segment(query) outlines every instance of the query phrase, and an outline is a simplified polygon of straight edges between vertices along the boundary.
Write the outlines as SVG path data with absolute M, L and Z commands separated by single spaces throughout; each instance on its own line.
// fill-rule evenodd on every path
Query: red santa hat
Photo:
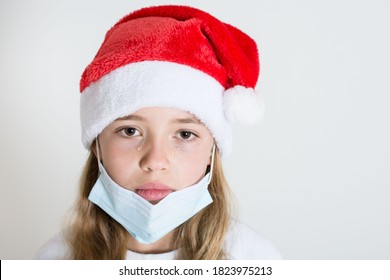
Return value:
M 142 9 L 129 14 L 113 26 L 107 33 L 105 39 L 95 57 L 85 70 L 80 81 L 81 101 L 81 117 L 82 139 L 84 146 L 89 149 L 93 140 L 99 135 L 104 128 L 116 119 L 130 114 L 144 107 L 159 106 L 173 107 L 192 113 L 207 126 L 213 136 L 222 155 L 225 156 L 230 152 L 232 144 L 232 123 L 251 124 L 261 119 L 263 111 L 261 96 L 254 90 L 259 76 L 259 58 L 256 43 L 247 35 L 238 29 L 217 19 L 204 11 L 184 6 L 156 6 Z

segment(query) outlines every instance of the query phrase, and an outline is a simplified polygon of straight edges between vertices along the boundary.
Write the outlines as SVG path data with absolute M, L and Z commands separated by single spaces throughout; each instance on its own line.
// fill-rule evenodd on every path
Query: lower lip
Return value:
M 164 198 L 170 193 L 173 191 L 171 190 L 152 189 L 137 189 L 136 192 L 137 194 L 146 200 L 152 203 L 155 202 L 157 202 Z

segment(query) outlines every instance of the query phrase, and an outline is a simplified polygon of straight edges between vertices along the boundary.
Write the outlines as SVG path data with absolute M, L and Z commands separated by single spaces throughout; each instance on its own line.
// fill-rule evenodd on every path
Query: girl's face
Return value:
M 151 203 L 156 203 L 171 192 L 185 188 L 198 182 L 204 177 L 207 167 L 211 161 L 211 153 L 214 142 L 209 130 L 192 114 L 178 109 L 161 107 L 151 107 L 141 109 L 126 117 L 117 119 L 103 130 L 99 137 L 100 156 L 104 166 L 110 177 L 121 186 L 137 193 Z

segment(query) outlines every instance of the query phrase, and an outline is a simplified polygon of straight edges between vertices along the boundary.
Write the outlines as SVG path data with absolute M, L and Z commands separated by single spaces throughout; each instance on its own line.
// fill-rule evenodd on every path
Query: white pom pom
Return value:
M 226 118 L 231 122 L 244 125 L 251 125 L 255 123 L 260 121 L 263 117 L 264 113 L 264 103 L 262 98 L 260 94 L 256 93 L 253 88 L 246 88 L 242 86 L 238 85 L 225 91 L 223 98 L 223 105 Z

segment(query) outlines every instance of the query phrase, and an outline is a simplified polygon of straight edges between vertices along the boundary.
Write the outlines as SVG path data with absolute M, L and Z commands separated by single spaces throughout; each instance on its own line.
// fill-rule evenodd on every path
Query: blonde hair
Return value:
M 80 182 L 79 194 L 75 204 L 74 215 L 70 225 L 67 228 L 66 236 L 71 249 L 71 257 L 75 259 L 125 259 L 129 240 L 129 234 L 122 226 L 97 206 L 88 200 L 88 196 L 99 175 L 97 159 L 92 151 L 91 151 L 84 167 Z M 230 190 L 223 173 L 222 168 L 222 164 L 219 156 L 218 149 L 216 149 L 213 170 L 213 176 L 209 186 L 209 192 L 213 199 L 213 202 L 179 227 L 175 247 L 178 248 L 177 259 L 196 260 L 205 260 L 226 259 L 227 257 L 223 248 L 223 244 L 228 227 L 231 214 L 230 200 Z

